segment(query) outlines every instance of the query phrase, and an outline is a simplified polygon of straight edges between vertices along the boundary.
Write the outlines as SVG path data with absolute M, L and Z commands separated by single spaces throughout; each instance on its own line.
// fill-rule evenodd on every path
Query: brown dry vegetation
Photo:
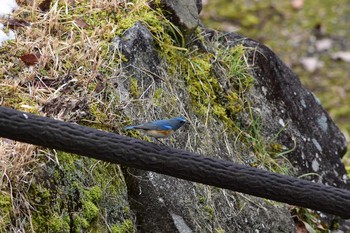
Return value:
M 39 9 L 40 1 L 19 1 L 20 8 L 11 15 L 12 19 L 25 21 L 27 26 L 15 27 L 16 39 L 5 43 L 0 49 L 0 101 L 3 106 L 56 118 L 96 127 L 112 130 L 118 116 L 114 113 L 120 106 L 115 103 L 115 97 L 109 94 L 106 80 L 118 70 L 118 62 L 121 58 L 108 45 L 117 33 L 121 32 L 126 26 L 120 26 L 118 22 L 121 16 L 120 11 L 126 12 L 134 5 L 125 1 L 53 1 L 46 12 Z M 53 182 L 50 177 L 40 175 L 43 170 L 48 169 L 48 163 L 63 174 L 52 173 L 58 179 L 72 179 L 61 175 L 68 172 L 79 172 L 70 155 L 61 154 L 59 157 L 55 151 L 42 150 L 35 146 L 17 142 L 2 138 L 0 142 L 0 213 L 0 231 L 12 231 L 29 232 L 40 231 L 65 232 L 68 228 L 67 216 L 64 210 L 66 201 L 64 198 L 69 190 L 58 190 L 56 194 L 43 186 L 44 182 Z M 102 190 L 103 196 L 111 192 L 121 192 L 116 184 L 113 189 L 98 182 L 99 178 L 109 183 L 112 178 L 121 182 L 116 167 L 92 160 L 85 161 L 87 168 L 83 171 L 93 175 L 98 169 L 106 169 L 100 175 L 108 172 L 108 178 L 92 177 L 97 188 L 90 184 L 75 188 L 82 200 L 77 200 L 77 206 L 82 206 L 71 219 L 74 219 L 75 229 L 88 229 L 93 219 L 100 218 L 102 222 L 107 221 L 102 214 L 103 210 L 100 205 L 104 197 L 94 201 L 91 190 Z M 132 229 L 132 223 L 129 219 L 121 220 L 120 224 L 94 227 L 101 230 L 108 226 L 109 231 L 128 230 Z M 34 53 L 39 59 L 35 65 L 27 65 L 21 57 Z M 50 202 L 59 199 L 61 210 Z M 5 26 L 8 19 L 0 19 Z M 83 179 L 91 180 L 90 174 Z M 98 218 L 96 211 L 101 211 Z M 41 213 L 43 207 L 48 208 Z M 42 178 L 50 180 L 41 181 Z

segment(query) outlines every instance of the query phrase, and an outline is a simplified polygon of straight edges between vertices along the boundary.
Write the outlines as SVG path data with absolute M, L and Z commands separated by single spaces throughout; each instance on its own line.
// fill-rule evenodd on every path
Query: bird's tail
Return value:
M 135 126 L 127 126 L 122 129 L 124 130 L 130 130 L 135 128 Z

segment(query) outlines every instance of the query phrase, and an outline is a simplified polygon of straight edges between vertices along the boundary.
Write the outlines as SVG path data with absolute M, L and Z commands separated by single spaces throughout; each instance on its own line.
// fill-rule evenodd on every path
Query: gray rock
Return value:
M 130 207 L 134 212 L 136 216 L 138 229 L 142 232 L 215 232 L 221 229 L 225 232 L 294 232 L 294 224 L 287 209 L 282 205 L 278 207 L 261 199 L 217 188 L 191 182 L 146 171 L 124 168 L 124 174 L 128 189 Z
M 198 27 L 199 23 L 199 14 L 202 8 L 201 0 L 161 0 L 160 5 L 164 12 L 166 12 L 166 17 L 173 23 L 180 28 L 183 34 L 187 37 Z
M 202 31 L 207 41 L 219 43 L 225 48 L 241 44 L 251 48 L 247 58 L 252 67 L 251 72 L 255 80 L 254 87 L 248 91 L 247 96 L 252 104 L 253 114 L 260 117 L 262 122 L 261 134 L 268 138 L 275 137 L 278 142 L 286 148 L 292 149 L 287 156 L 297 170 L 295 174 L 318 173 L 305 178 L 341 188 L 349 188 L 348 178 L 341 160 L 346 150 L 346 140 L 314 95 L 302 86 L 298 78 L 271 50 L 255 41 L 233 33 L 227 34 L 210 31 Z M 242 194 L 145 171 L 123 168 L 131 209 L 135 215 L 138 230 L 143 232 L 213 232 L 221 230 L 228 232 L 295 232 L 295 227 L 287 207 L 283 204 L 277 205 L 262 199 Z M 190 105 L 190 99 L 184 83 L 167 73 L 167 64 L 159 58 L 150 33 L 140 22 L 133 26 L 122 37 L 116 39 L 116 45 L 126 57 L 123 77 L 131 76 L 139 80 L 145 97 L 152 97 L 154 93 L 149 90 L 159 87 L 166 92 L 175 91 L 181 102 L 176 108 Z M 211 127 L 204 125 L 192 115 L 191 120 L 196 126 L 196 131 L 191 134 L 190 148 L 185 148 L 189 140 L 185 133 L 176 135 L 176 141 L 168 143 L 175 147 L 192 150 L 203 154 L 215 156 L 234 161 L 240 156 L 239 144 L 230 139 L 225 138 L 224 127 L 220 122 L 211 122 Z M 173 106 L 165 106 L 168 100 L 164 100 L 163 107 L 158 108 L 150 101 L 141 106 L 130 103 L 127 107 L 133 112 L 141 113 L 147 119 L 152 114 L 166 115 Z M 241 113 L 242 124 L 247 124 L 247 113 Z M 118 82 L 122 90 L 128 90 L 127 84 Z M 217 80 L 225 88 L 231 88 L 222 80 Z M 127 101 L 128 95 L 123 95 L 124 100 Z M 207 47 L 209 51 L 215 50 Z M 333 218 L 329 218 L 330 224 Z
M 141 85 L 149 85 L 154 79 L 158 79 L 160 74 L 159 70 L 160 60 L 157 52 L 154 47 L 152 34 L 149 31 L 140 21 L 131 28 L 125 31 L 122 37 L 116 37 L 113 42 L 114 47 L 122 53 L 126 57 L 127 61 L 123 65 L 123 67 L 127 72 L 129 76 L 132 76 L 146 83 L 141 83 Z
M 341 159 L 347 149 L 347 143 L 344 136 L 321 105 L 318 99 L 302 85 L 298 77 L 269 49 L 265 46 L 253 40 L 232 33 L 225 36 L 225 40 L 228 46 L 234 46 L 238 43 L 243 43 L 246 47 L 256 48 L 256 51 L 250 53 L 250 61 L 255 67 L 251 70 L 256 81 L 254 88 L 250 90 L 249 96 L 255 105 L 256 113 L 263 119 L 263 130 L 265 135 L 275 135 L 283 126 L 285 128 L 278 137 L 279 141 L 288 148 L 295 148 L 288 154 L 288 158 L 299 171 L 299 175 L 309 173 L 317 173 L 319 176 L 310 176 L 309 179 L 326 184 L 342 188 L 350 188 L 348 177 Z

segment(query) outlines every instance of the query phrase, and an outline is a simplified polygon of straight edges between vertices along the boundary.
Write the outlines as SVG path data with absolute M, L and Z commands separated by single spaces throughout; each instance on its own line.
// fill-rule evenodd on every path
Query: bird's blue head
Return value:
M 169 123 L 170 123 L 174 131 L 183 126 L 184 125 L 189 123 L 184 117 L 180 116 L 178 117 L 176 117 L 169 119 Z

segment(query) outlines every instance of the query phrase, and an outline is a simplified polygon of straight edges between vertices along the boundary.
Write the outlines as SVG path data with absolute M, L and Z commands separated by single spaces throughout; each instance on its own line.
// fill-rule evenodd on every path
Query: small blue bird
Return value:
M 160 138 L 164 138 L 168 137 L 178 129 L 184 125 L 184 124 L 188 124 L 188 122 L 184 117 L 178 116 L 180 117 L 176 117 L 169 119 L 163 120 L 159 120 L 142 124 L 133 126 L 130 126 L 124 127 L 124 130 L 129 130 L 134 129 L 142 131 L 144 133 L 149 136 L 153 137 L 157 139 Z

